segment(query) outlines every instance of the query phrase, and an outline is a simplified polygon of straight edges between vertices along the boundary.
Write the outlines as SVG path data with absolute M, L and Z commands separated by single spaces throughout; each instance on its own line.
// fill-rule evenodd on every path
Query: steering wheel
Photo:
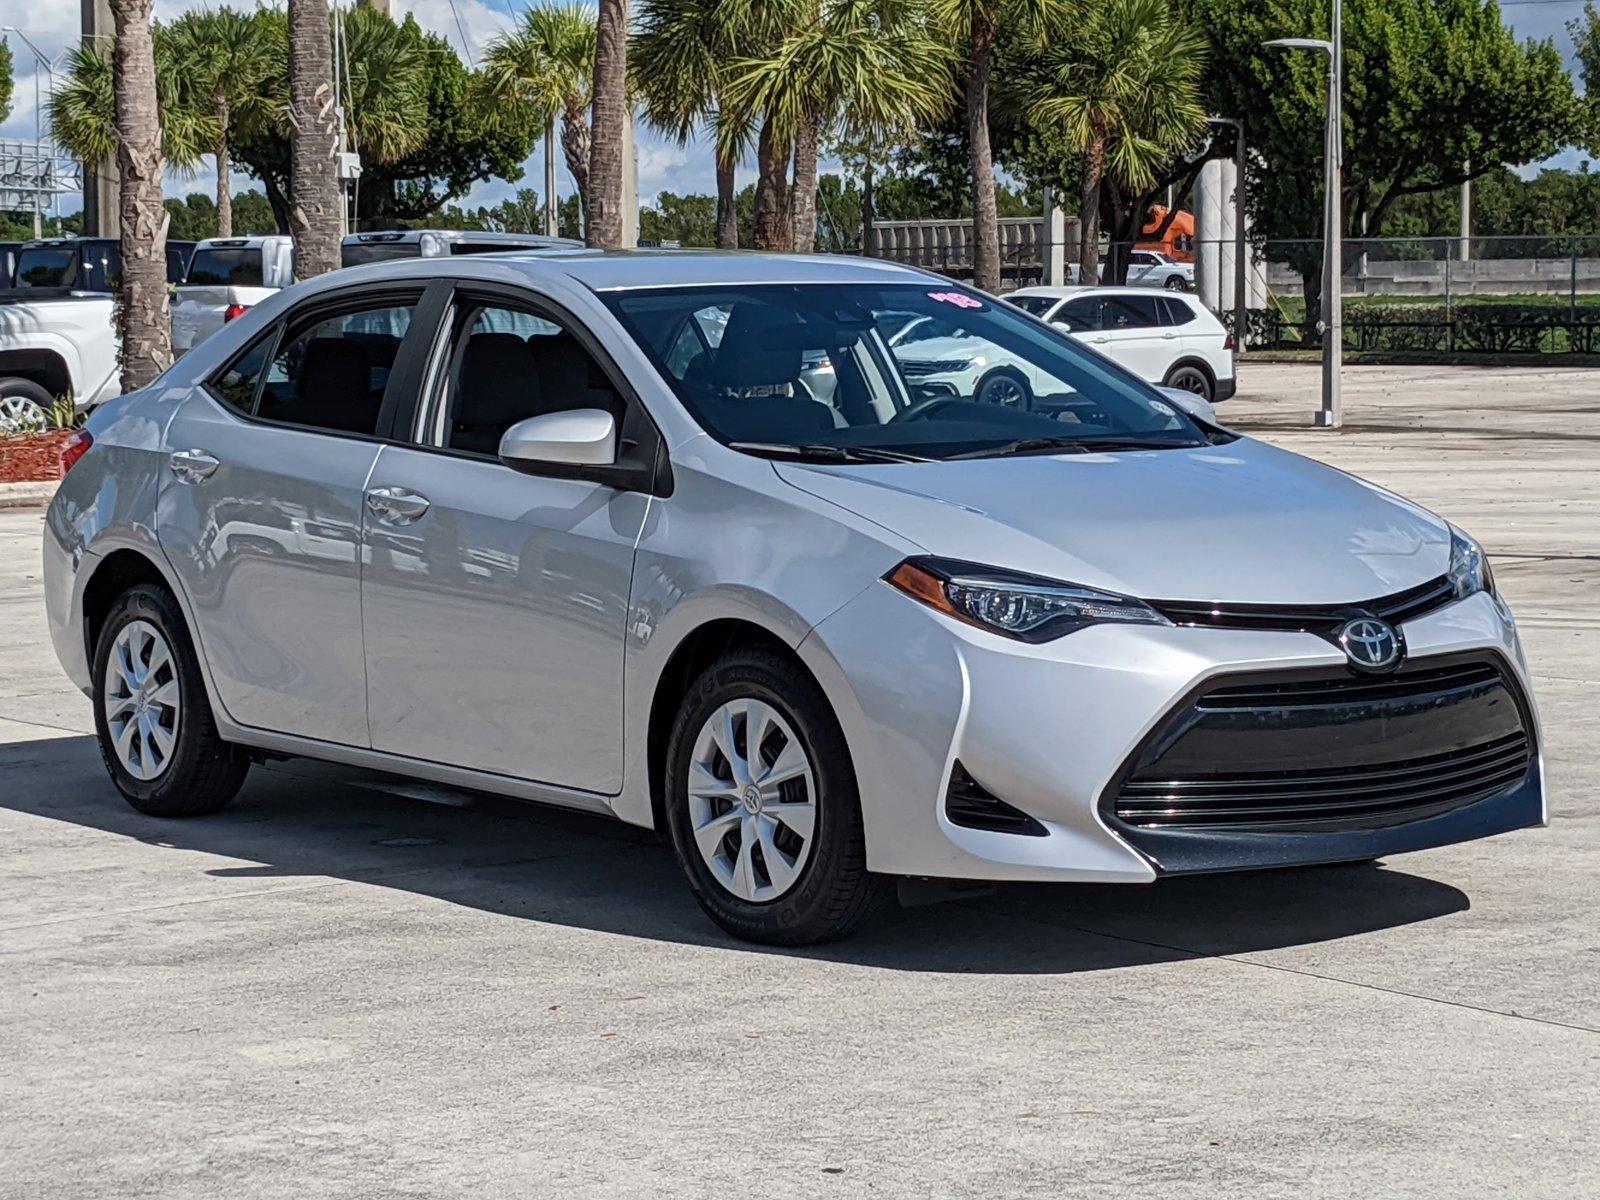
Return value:
M 932 396 L 916 401 L 892 417 L 886 424 L 931 420 L 932 414 L 952 403 L 955 397 Z

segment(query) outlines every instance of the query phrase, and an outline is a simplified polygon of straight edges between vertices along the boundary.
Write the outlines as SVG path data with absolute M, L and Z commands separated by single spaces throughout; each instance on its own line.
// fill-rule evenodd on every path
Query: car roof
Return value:
M 1077 296 L 1099 294 L 1156 296 L 1183 299 L 1188 297 L 1189 293 L 1173 291 L 1165 288 L 1145 286 L 1115 285 L 1097 285 L 1032 286 L 1018 289 L 1008 295 L 1038 295 L 1064 299 Z
M 554 248 L 410 259 L 346 268 L 319 278 L 348 281 L 358 273 L 373 279 L 425 278 L 440 275 L 503 277 L 507 270 L 524 273 L 532 280 L 560 275 L 596 292 L 683 286 L 731 286 L 761 284 L 848 283 L 950 286 L 949 281 L 932 273 L 884 260 L 826 255 L 800 255 L 708 250 L 642 250 L 610 251 Z

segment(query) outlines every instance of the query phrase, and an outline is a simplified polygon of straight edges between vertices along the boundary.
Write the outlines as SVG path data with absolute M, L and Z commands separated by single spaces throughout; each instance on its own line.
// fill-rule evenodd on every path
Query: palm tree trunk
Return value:
M 291 152 L 290 223 L 295 242 L 295 273 L 299 279 L 308 279 L 340 267 L 341 199 L 335 156 L 339 145 L 332 78 L 330 21 L 327 0 L 288 0 Z
M 231 237 L 233 232 L 230 180 L 231 164 L 227 142 L 229 123 L 229 108 L 225 97 L 218 95 L 213 98 L 214 116 L 218 123 L 219 135 L 214 151 L 216 160 L 216 183 L 217 237 Z
M 576 94 L 567 96 L 562 115 L 562 146 L 564 161 L 573 179 L 581 212 L 587 213 L 589 194 L 589 170 L 591 147 L 590 130 L 582 97 Z
M 151 20 L 152 0 L 110 0 L 116 37 L 114 52 L 114 91 L 120 185 L 119 220 L 122 268 L 118 291 L 118 320 L 121 336 L 121 382 L 124 393 L 149 385 L 171 362 L 170 322 L 166 274 L 166 237 L 169 218 L 162 204 L 163 163 Z
M 819 131 L 815 120 L 806 117 L 801 123 L 797 133 L 794 151 L 794 188 L 792 204 L 792 235 L 794 252 L 806 254 L 813 253 L 815 247 L 816 205 L 818 186 L 818 153 Z
M 716 209 L 716 246 L 720 249 L 737 249 L 739 244 L 736 193 L 736 159 L 731 155 L 725 155 L 719 152 L 716 161 L 717 204 Z
M 590 189 L 586 241 L 590 247 L 620 248 L 624 232 L 623 197 L 627 97 L 626 93 L 628 0 L 600 0 L 597 21 L 589 176 Z
M 788 218 L 787 187 L 790 149 L 775 133 L 770 119 L 765 119 L 762 124 L 758 139 L 757 154 L 758 175 L 755 194 L 753 239 L 754 247 L 759 250 L 784 251 L 790 248 L 792 232 Z
M 966 92 L 973 213 L 973 284 L 984 291 L 997 292 L 1000 284 L 998 220 L 988 108 L 995 28 L 994 19 L 982 11 L 974 16 L 971 35 L 970 64 Z
M 1084 180 L 1080 213 L 1079 283 L 1089 285 L 1099 283 L 1100 198 L 1106 158 L 1106 144 L 1104 138 L 1097 134 L 1090 139 L 1084 153 Z

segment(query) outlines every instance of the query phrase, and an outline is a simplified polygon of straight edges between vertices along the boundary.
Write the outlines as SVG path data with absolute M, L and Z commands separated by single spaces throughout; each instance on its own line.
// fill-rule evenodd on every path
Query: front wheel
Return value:
M 210 708 L 199 666 L 175 598 L 163 588 L 140 584 L 116 599 L 99 635 L 94 656 L 94 713 L 100 750 L 112 781 L 131 806 L 151 816 L 182 817 L 217 812 L 237 794 L 250 764 L 244 750 L 222 741 Z
M 1002 367 L 992 370 L 980 379 L 974 390 L 973 399 L 981 403 L 994 404 L 1020 410 L 1030 409 L 1032 402 L 1031 391 L 1025 378 L 1017 371 Z
M 775 652 L 757 649 L 734 652 L 715 663 L 694 682 L 676 720 L 667 753 L 667 817 L 676 854 L 700 906 L 718 925 L 741 939 L 776 945 L 799 946 L 835 939 L 850 933 L 878 910 L 892 892 L 891 882 L 868 872 L 857 784 L 843 735 L 821 689 L 796 664 Z
M 1178 292 L 1187 292 L 1190 286 L 1184 276 L 1176 275 L 1168 277 L 1164 285 L 1167 290 Z
M 28 379 L 9 377 L 0 380 L 0 434 L 14 436 L 46 432 L 54 425 L 51 414 L 53 399 L 48 391 L 40 385 Z

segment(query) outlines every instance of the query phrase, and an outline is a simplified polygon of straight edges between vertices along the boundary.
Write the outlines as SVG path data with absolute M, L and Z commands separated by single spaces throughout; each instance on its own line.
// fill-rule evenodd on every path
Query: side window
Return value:
M 1067 322 L 1074 331 L 1102 329 L 1101 302 L 1099 297 L 1080 297 L 1066 301 L 1053 319 Z
M 1160 321 L 1155 297 L 1145 296 L 1119 296 L 1105 296 L 1105 328 L 1112 330 L 1146 328 L 1158 325 Z
M 289 331 L 266 372 L 256 413 L 260 418 L 326 430 L 371 435 L 376 432 L 384 391 L 414 311 L 414 303 L 377 306 L 343 313 Z
M 268 354 L 274 340 L 275 328 L 259 339 L 241 355 L 235 359 L 217 376 L 211 381 L 211 390 L 228 405 L 244 415 L 251 415 L 257 390 L 265 370 Z
M 517 422 L 546 413 L 585 408 L 602 408 L 621 418 L 622 400 L 589 352 L 570 332 L 548 320 L 524 311 L 492 306 L 466 307 L 457 323 L 458 332 L 447 383 L 445 444 L 449 449 L 490 456 L 496 456 L 503 433 Z
M 1158 303 L 1162 316 L 1162 324 L 1170 326 L 1181 326 L 1194 320 L 1196 315 L 1193 309 L 1187 304 L 1181 301 L 1161 298 Z

